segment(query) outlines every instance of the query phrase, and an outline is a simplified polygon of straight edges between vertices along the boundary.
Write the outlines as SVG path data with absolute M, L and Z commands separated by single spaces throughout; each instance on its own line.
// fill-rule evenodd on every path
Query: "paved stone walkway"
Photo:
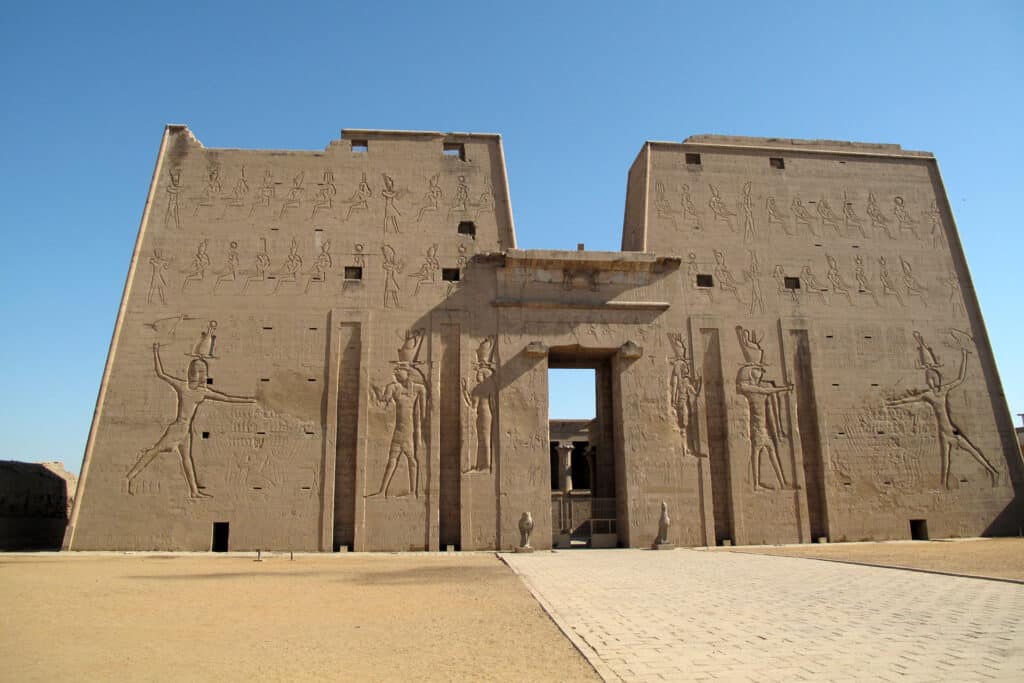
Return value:
M 520 576 L 551 616 L 606 680 L 899 681 L 953 681 L 1024 680 L 1024 585 L 795 558 L 678 549 L 673 551 L 587 550 L 501 555 Z

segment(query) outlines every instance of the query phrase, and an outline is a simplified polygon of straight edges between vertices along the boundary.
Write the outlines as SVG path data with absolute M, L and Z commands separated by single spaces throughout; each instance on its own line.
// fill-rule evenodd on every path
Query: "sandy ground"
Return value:
M 996 539 L 970 539 L 943 541 L 902 541 L 896 542 L 819 544 L 782 546 L 750 546 L 727 549 L 738 552 L 850 561 L 873 564 L 939 571 L 977 576 L 1024 580 L 1024 538 L 1000 538 Z M 723 547 L 716 551 L 726 551 Z
M 597 680 L 596 674 L 542 610 L 517 577 L 492 554 L 299 555 L 292 561 L 279 555 L 256 563 L 251 555 L 0 554 L 0 681 L 56 680 L 248 680 Z

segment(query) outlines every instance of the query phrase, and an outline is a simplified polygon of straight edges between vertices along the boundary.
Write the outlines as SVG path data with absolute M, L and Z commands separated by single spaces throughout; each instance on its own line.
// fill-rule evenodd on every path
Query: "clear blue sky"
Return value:
M 10 2 L 1 18 L 0 190 L 3 209 L 2 383 L 0 459 L 62 460 L 74 471 L 79 467 L 124 280 L 164 123 L 187 123 L 207 146 L 321 149 L 345 127 L 499 132 L 504 138 L 519 244 L 525 248 L 619 248 L 627 169 L 643 142 L 707 133 L 892 142 L 934 152 L 940 161 L 1012 412 L 1024 412 L 1024 355 L 1021 351 L 1022 190 L 1024 183 L 1024 5 L 1018 2 L 624 3 L 505 3 L 496 11 L 484 3 L 334 3 L 148 3 Z M 587 413 L 568 404 L 558 416 Z

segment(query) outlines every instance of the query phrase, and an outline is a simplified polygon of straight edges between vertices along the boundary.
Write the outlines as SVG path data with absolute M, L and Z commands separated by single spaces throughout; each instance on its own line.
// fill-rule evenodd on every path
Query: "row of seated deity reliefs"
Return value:
M 883 308 L 890 301 L 903 309 L 911 298 L 927 308 L 930 300 L 935 301 L 937 291 L 944 292 L 938 296 L 946 299 L 951 313 L 958 317 L 966 314 L 959 277 L 951 270 L 931 286 L 926 286 L 916 274 L 910 261 L 901 255 L 896 256 L 900 267 L 895 274 L 890 272 L 890 261 L 884 256 L 879 256 L 872 273 L 862 255 L 854 256 L 852 266 L 853 283 L 847 278 L 838 259 L 830 254 L 824 254 L 825 273 L 822 280 L 815 272 L 812 264 L 775 264 L 771 274 L 777 297 L 799 309 L 801 305 L 816 304 L 831 306 L 837 303 L 853 306 L 865 305 Z M 714 262 L 699 261 L 695 252 L 688 253 L 686 268 L 687 286 L 692 296 L 691 301 L 698 303 L 714 303 L 716 289 L 739 304 L 747 306 L 749 315 L 764 314 L 766 309 L 762 284 L 765 273 L 755 249 L 749 251 L 748 264 L 739 277 L 734 275 L 722 251 L 715 249 L 713 253 Z M 713 274 L 713 286 L 706 286 L 698 279 L 701 274 Z
M 795 410 L 789 398 L 795 390 L 794 384 L 779 384 L 767 378 L 770 365 L 765 358 L 764 333 L 738 325 L 735 330 L 743 361 L 736 374 L 735 392 L 745 400 L 746 408 L 741 420 L 749 447 L 747 454 L 749 481 L 753 491 L 794 490 L 796 482 L 786 475 L 782 454 L 792 447 L 790 423 Z M 916 404 L 926 405 L 934 422 L 939 451 L 940 486 L 950 488 L 950 461 L 954 453 L 963 452 L 983 468 L 995 488 L 999 482 L 1000 472 L 986 457 L 980 449 L 956 424 L 951 413 L 949 394 L 965 381 L 968 357 L 975 341 L 965 332 L 951 328 L 949 345 L 960 353 L 959 369 L 955 379 L 944 381 L 941 370 L 943 364 L 918 331 L 914 332 L 918 367 L 924 371 L 925 388 L 908 390 L 897 396 L 876 399 L 881 411 L 908 410 Z M 694 430 L 701 405 L 702 379 L 694 370 L 691 357 L 681 334 L 668 333 L 671 348 L 669 386 L 670 404 L 676 416 L 683 457 L 706 457 L 698 448 Z M 765 479 L 765 463 L 774 477 Z
M 892 195 L 891 206 L 884 210 L 874 192 L 868 192 L 863 214 L 857 211 L 855 198 L 844 192 L 840 211 L 834 210 L 827 196 L 805 202 L 799 197 L 792 198 L 787 209 L 782 208 L 773 194 L 754 199 L 751 180 L 745 183 L 734 209 L 719 187 L 708 183 L 709 198 L 706 203 L 707 211 L 695 202 L 689 185 L 684 184 L 678 187 L 678 203 L 670 200 L 664 182 L 655 183 L 654 207 L 659 218 L 670 222 L 673 226 L 701 231 L 709 226 L 724 227 L 738 235 L 741 229 L 744 242 L 771 238 L 773 233 L 787 237 L 797 236 L 802 232 L 818 239 L 831 231 L 843 237 L 859 236 L 872 239 L 879 231 L 894 241 L 908 235 L 914 240 L 937 247 L 942 243 L 942 214 L 933 200 L 928 208 L 916 214 L 909 209 L 904 196 Z
M 219 268 L 215 268 L 209 253 L 210 239 L 203 238 L 197 243 L 190 264 L 177 272 L 182 276 L 180 294 L 226 295 L 327 293 L 329 281 L 333 274 L 344 285 L 358 282 L 344 277 L 344 265 L 338 273 L 331 250 L 331 240 L 314 239 L 313 254 L 306 268 L 299 239 L 293 237 L 284 260 L 278 260 L 271 256 L 266 237 L 259 237 L 248 268 L 243 268 L 239 241 L 230 241 Z M 437 284 L 443 271 L 437 255 L 438 243 L 428 246 L 419 269 L 406 277 L 412 280 L 403 287 L 400 276 L 406 268 L 405 260 L 399 257 L 394 247 L 385 243 L 380 248 L 381 268 L 384 274 L 383 304 L 388 308 L 400 306 L 399 292 L 411 287 L 413 296 L 418 296 L 423 289 Z M 151 271 L 146 303 L 166 305 L 169 273 L 172 259 L 163 249 L 154 248 L 148 261 Z M 364 243 L 355 243 L 349 256 L 352 268 L 366 268 L 367 258 L 379 256 L 368 252 Z M 470 254 L 467 244 L 459 244 L 456 267 L 460 272 L 468 262 Z M 459 280 L 446 282 L 445 297 L 451 294 Z
M 272 170 L 264 171 L 262 181 L 255 189 L 250 186 L 244 166 L 240 167 L 237 179 L 226 192 L 221 179 L 221 166 L 210 163 L 202 191 L 195 196 L 185 197 L 180 166 L 169 169 L 165 192 L 167 204 L 164 214 L 164 227 L 182 230 L 182 206 L 190 206 L 192 211 L 185 210 L 186 220 L 203 226 L 215 221 L 248 220 L 271 220 L 348 221 L 370 213 L 373 202 L 378 202 L 383 213 L 382 234 L 402 234 L 404 228 L 413 227 L 432 217 L 479 219 L 482 214 L 494 213 L 495 201 L 490 180 L 486 178 L 482 190 L 473 192 L 465 175 L 457 175 L 455 185 L 446 192 L 441 186 L 441 173 L 436 173 L 427 180 L 427 188 L 420 192 L 399 189 L 393 176 L 384 172 L 375 188 L 364 171 L 348 199 L 338 199 L 339 191 L 332 168 L 323 169 L 320 182 L 307 183 L 305 171 L 299 171 L 286 183 L 275 179 Z

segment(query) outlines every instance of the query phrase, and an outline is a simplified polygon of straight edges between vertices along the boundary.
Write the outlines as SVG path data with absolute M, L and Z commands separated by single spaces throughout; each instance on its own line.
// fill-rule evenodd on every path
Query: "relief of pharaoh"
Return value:
M 213 389 L 206 383 L 209 372 L 208 359 L 214 358 L 213 354 L 215 339 L 216 322 L 211 320 L 193 350 L 187 372 L 187 380 L 165 373 L 160 354 L 160 343 L 153 343 L 154 364 L 156 375 L 171 386 L 176 395 L 176 417 L 165 429 L 161 437 L 150 447 L 144 450 L 126 475 L 129 494 L 134 494 L 133 482 L 149 465 L 161 453 L 176 453 L 179 457 L 191 500 L 212 497 L 201 490 L 192 453 L 193 430 L 192 424 L 200 405 L 207 400 L 227 403 L 246 404 L 256 404 L 256 398 L 230 395 Z
M 926 389 L 911 390 L 906 396 L 886 400 L 886 406 L 893 407 L 924 403 L 930 408 L 935 419 L 940 449 L 941 469 L 941 484 L 949 489 L 950 461 L 954 449 L 964 451 L 978 462 L 989 476 L 993 487 L 998 484 L 999 473 L 979 449 L 959 428 L 952 420 L 949 403 L 949 393 L 964 382 L 966 374 L 966 366 L 969 353 L 967 346 L 974 343 L 968 334 L 952 329 L 951 334 L 961 353 L 960 368 L 956 379 L 943 383 L 940 368 L 942 364 L 935 355 L 931 346 L 927 345 L 919 332 L 914 332 L 918 355 L 917 366 L 924 370 Z

